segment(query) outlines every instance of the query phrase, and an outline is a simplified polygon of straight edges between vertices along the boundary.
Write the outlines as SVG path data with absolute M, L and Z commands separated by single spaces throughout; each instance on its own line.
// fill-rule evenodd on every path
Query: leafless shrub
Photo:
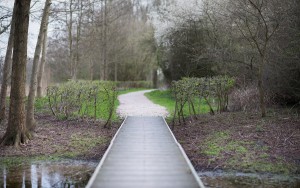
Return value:
M 257 86 L 253 85 L 248 86 L 243 88 L 238 88 L 234 89 L 230 96 L 229 109 L 231 111 L 256 111 L 260 110 L 259 104 L 259 92 Z M 271 97 L 270 95 L 266 95 L 266 104 L 269 105 L 271 104 Z

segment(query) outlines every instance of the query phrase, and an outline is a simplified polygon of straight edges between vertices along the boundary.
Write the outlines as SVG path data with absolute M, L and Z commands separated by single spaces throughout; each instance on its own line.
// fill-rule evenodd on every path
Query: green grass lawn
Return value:
M 175 109 L 175 101 L 170 90 L 160 91 L 161 90 L 157 90 L 147 93 L 145 93 L 145 96 L 154 103 L 165 107 L 168 111 L 168 112 L 173 114 Z
M 172 95 L 171 90 L 166 90 L 162 91 L 160 90 L 156 90 L 145 94 L 146 97 L 156 104 L 166 107 L 166 108 L 170 114 L 169 117 L 173 117 L 175 109 L 175 100 L 173 96 Z M 197 114 L 202 113 L 207 113 L 209 112 L 209 108 L 205 101 L 203 100 L 202 99 L 200 103 L 199 100 L 195 100 L 194 102 L 195 108 Z M 185 116 L 189 116 L 190 115 L 189 111 L 189 107 L 187 103 L 184 107 L 184 114 Z

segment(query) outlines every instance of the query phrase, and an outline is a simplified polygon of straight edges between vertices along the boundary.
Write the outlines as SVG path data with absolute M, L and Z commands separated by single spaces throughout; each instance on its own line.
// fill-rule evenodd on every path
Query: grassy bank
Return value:
M 176 103 L 171 91 L 172 90 L 166 90 L 162 91 L 160 90 L 156 90 L 145 94 L 145 96 L 149 99 L 154 103 L 165 107 L 168 111 L 170 113 L 169 118 L 173 117 L 175 110 L 175 103 Z M 202 99 L 200 103 L 199 100 L 195 100 L 194 102 L 195 106 L 195 111 L 196 109 L 197 113 L 207 113 L 209 112 L 209 108 L 205 101 L 203 100 Z M 183 112 L 186 117 L 190 115 L 189 108 L 190 107 L 186 104 L 183 109 Z

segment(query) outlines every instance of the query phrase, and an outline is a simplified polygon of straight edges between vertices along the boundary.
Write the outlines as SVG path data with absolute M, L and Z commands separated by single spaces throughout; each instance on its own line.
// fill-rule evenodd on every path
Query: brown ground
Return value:
M 283 109 L 270 112 L 268 117 L 263 119 L 256 113 L 247 113 L 241 112 L 225 113 L 212 116 L 207 114 L 199 116 L 198 119 L 193 121 L 190 119 L 186 125 L 176 126 L 174 132 L 176 137 L 182 145 L 187 154 L 198 171 L 209 169 L 223 169 L 247 171 L 255 172 L 260 171 L 280 173 L 293 173 L 300 174 L 300 119 L 298 114 L 293 114 Z M 223 150 L 217 155 L 210 155 L 204 152 L 214 140 L 219 146 L 227 148 Z M 237 146 L 231 143 L 239 143 L 236 145 L 241 145 L 248 150 L 246 153 L 238 152 Z M 221 132 L 225 132 L 230 136 L 226 138 L 218 140 L 217 135 Z M 234 146 L 230 148 L 230 143 Z
M 198 119 L 193 121 L 189 119 L 187 124 L 175 127 L 174 134 L 181 144 L 197 170 L 220 169 L 247 171 L 255 171 L 282 173 L 289 173 L 300 174 L 300 120 L 299 115 L 290 113 L 285 110 L 273 110 L 267 118 L 261 119 L 258 113 L 250 113 L 238 112 L 218 114 L 214 116 L 208 115 L 200 115 Z M 108 146 L 120 123 L 113 125 L 111 129 L 104 129 L 100 122 L 96 122 L 84 120 L 58 120 L 54 117 L 49 115 L 40 115 L 36 117 L 38 123 L 37 130 L 37 136 L 26 145 L 17 148 L 0 146 L 0 157 L 5 157 L 14 156 L 21 157 L 44 156 L 51 156 L 68 157 L 80 159 L 100 159 Z M 211 155 L 203 152 L 209 148 L 209 144 L 213 141 L 222 148 L 218 155 Z M 225 132 L 227 137 L 222 140 L 215 137 L 221 132 Z M 240 145 L 247 149 L 246 153 L 240 153 L 236 147 Z M 5 125 L 0 125 L 0 138 L 4 135 L 5 129 Z
M 54 117 L 50 115 L 38 115 L 36 118 L 38 124 L 36 130 L 37 136 L 27 144 L 17 148 L 4 146 L 0 146 L 0 157 L 7 157 L 12 156 L 21 157 L 48 156 L 52 155 L 60 157 L 69 157 L 81 159 L 100 159 L 103 155 L 118 127 L 118 124 L 114 124 L 111 129 L 104 129 L 102 123 L 85 120 L 58 120 Z M 0 139 L 5 134 L 6 125 L 0 125 Z

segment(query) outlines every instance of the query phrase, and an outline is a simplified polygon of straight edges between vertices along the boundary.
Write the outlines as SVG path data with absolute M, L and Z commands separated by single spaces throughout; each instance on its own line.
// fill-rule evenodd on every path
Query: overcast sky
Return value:
M 36 43 L 39 30 L 40 20 L 36 20 L 37 17 L 40 17 L 41 13 L 41 11 L 43 8 L 44 0 L 41 0 L 33 6 L 31 10 L 33 14 L 30 17 L 29 31 L 28 44 L 28 56 L 31 57 L 33 56 L 34 51 Z M 9 32 L 8 32 L 5 34 L 0 35 L 0 56 L 5 56 L 6 49 Z M 13 8 L 14 0 L 0 0 L 0 6 L 4 6 L 9 8 L 12 10 Z M 31 1 L 34 2 L 36 1 Z

